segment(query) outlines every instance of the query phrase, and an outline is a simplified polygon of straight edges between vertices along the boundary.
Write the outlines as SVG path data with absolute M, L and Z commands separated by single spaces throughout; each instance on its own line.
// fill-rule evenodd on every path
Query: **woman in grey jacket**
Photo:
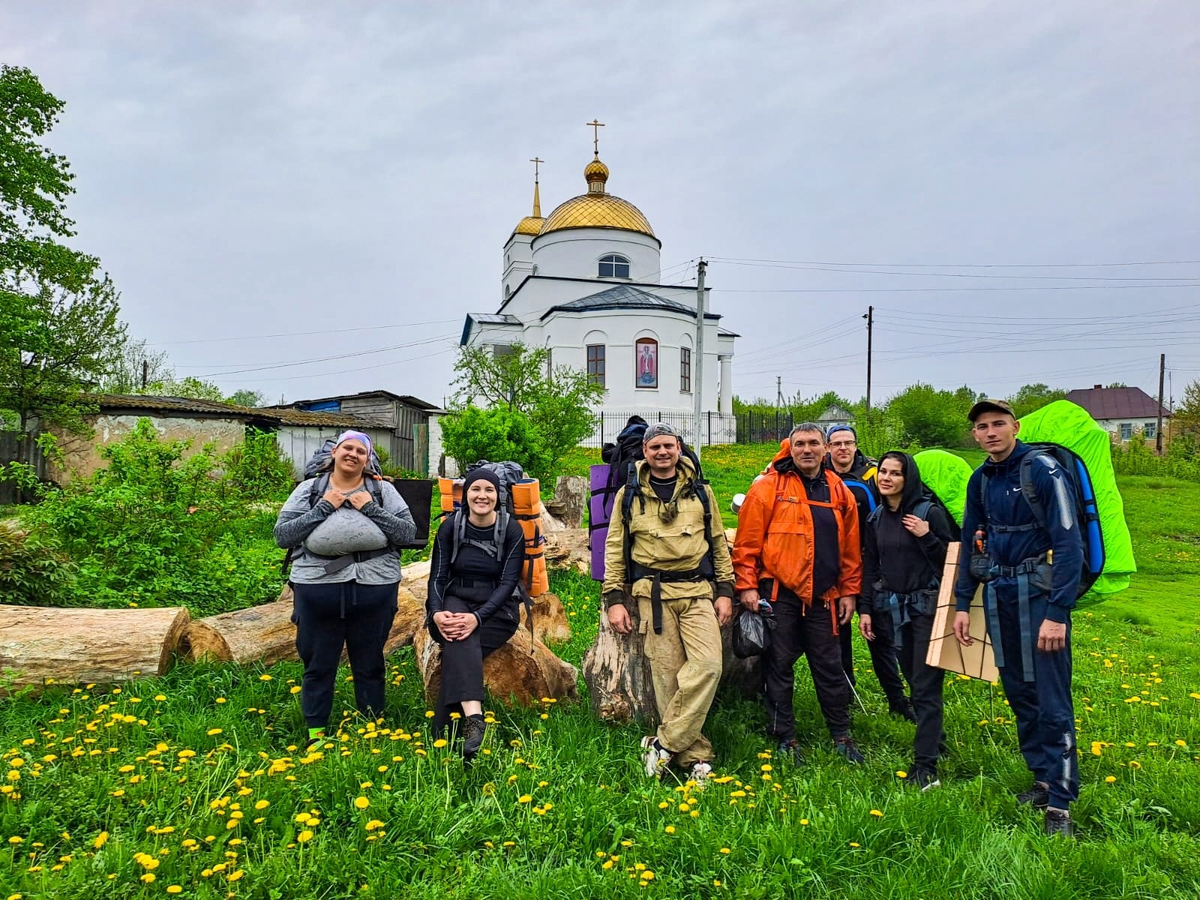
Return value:
M 369 436 L 349 430 L 339 437 L 332 453 L 332 470 L 321 477 L 328 486 L 316 504 L 309 504 L 315 478 L 302 483 L 292 493 L 280 513 L 274 532 L 279 547 L 300 550 L 293 563 L 290 580 L 294 593 L 297 651 L 305 667 L 302 681 L 301 704 L 310 743 L 324 737 L 333 702 L 333 689 L 343 644 L 346 648 L 354 681 L 356 705 L 360 712 L 373 719 L 382 715 L 385 697 L 385 666 L 383 650 L 396 610 L 400 563 L 396 545 L 409 541 L 415 535 L 415 525 L 408 507 L 390 482 L 379 481 L 378 503 L 367 484 L 366 468 L 372 452 Z

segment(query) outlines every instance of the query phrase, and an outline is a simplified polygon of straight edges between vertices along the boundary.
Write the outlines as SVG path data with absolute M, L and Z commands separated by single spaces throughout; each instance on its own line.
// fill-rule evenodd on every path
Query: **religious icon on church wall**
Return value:
M 636 341 L 635 361 L 636 365 L 635 376 L 635 385 L 639 388 L 658 388 L 658 342 L 651 338 L 641 338 Z

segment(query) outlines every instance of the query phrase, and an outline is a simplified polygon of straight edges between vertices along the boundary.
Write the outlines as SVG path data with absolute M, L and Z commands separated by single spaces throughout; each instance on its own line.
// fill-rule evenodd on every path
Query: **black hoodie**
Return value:
M 875 594 L 906 594 L 928 588 L 941 577 L 945 561 L 947 545 L 954 539 L 954 526 L 945 510 L 935 502 L 930 507 L 927 519 L 931 530 L 921 538 L 916 537 L 904 527 L 902 519 L 929 494 L 921 479 L 918 467 L 911 455 L 903 454 L 902 466 L 905 482 L 899 508 L 894 511 L 882 500 L 877 518 L 864 524 L 864 564 L 863 595 L 858 604 L 860 613 L 873 611 Z

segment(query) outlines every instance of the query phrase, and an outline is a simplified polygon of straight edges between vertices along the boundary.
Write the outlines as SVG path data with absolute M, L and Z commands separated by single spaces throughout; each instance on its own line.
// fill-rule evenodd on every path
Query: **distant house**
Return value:
M 831 427 L 835 425 L 853 425 L 855 418 L 854 414 L 837 404 L 832 404 L 826 408 L 816 420 L 816 424 L 820 425 L 826 431 Z
M 409 395 L 398 395 L 382 389 L 354 394 L 296 401 L 290 404 L 269 409 L 292 409 L 316 413 L 341 414 L 368 419 L 386 429 L 388 433 L 387 438 L 377 441 L 377 445 L 384 448 L 393 463 L 411 471 L 422 471 L 427 474 L 436 474 L 442 453 L 439 420 L 444 411 L 435 405 Z
M 1120 441 L 1129 441 L 1138 431 L 1146 440 L 1155 440 L 1157 436 L 1157 418 L 1161 412 L 1165 424 L 1172 414 L 1166 409 L 1160 407 L 1156 400 L 1139 388 L 1133 387 L 1105 388 L 1098 384 L 1089 389 L 1078 389 L 1068 392 L 1066 399 L 1086 410 L 1099 425 Z
M 291 461 L 297 479 L 301 475 L 306 461 L 326 439 L 350 428 L 362 430 L 375 440 L 387 440 L 391 433 L 370 418 L 342 413 L 317 413 L 298 410 L 243 407 L 217 401 L 162 396 L 105 394 L 97 396 L 98 412 L 85 418 L 93 433 L 89 436 L 53 429 L 63 461 L 50 467 L 49 477 L 59 483 L 65 483 L 75 477 L 86 477 L 104 466 L 99 447 L 122 440 L 141 418 L 148 418 L 162 439 L 191 441 L 187 455 L 199 452 L 206 444 L 213 444 L 219 453 L 243 442 L 247 427 L 274 433 L 283 455 Z

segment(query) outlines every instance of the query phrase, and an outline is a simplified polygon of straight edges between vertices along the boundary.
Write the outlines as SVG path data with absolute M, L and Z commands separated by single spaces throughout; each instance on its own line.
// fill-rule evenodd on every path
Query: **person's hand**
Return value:
M 456 640 L 463 640 L 470 636 L 476 629 L 479 625 L 479 621 L 478 617 L 470 613 L 460 614 L 459 625 Z
M 732 602 L 730 598 L 722 596 L 717 598 L 714 602 L 714 609 L 719 625 L 723 627 L 731 621 L 732 617 Z
M 1042 652 L 1050 653 L 1065 650 L 1067 629 L 1066 623 L 1057 623 L 1045 618 L 1039 630 L 1037 642 L 1037 649 Z
M 852 596 L 839 597 L 838 603 L 839 623 L 844 625 L 849 623 L 852 620 L 856 603 L 856 597 Z
M 632 621 L 627 609 L 623 604 L 611 604 L 608 609 L 607 614 L 610 626 L 618 633 L 624 635 L 631 633 L 632 629 Z
M 455 614 L 444 610 L 433 613 L 432 619 L 442 636 L 448 638 L 447 630 L 450 629 L 455 620 Z
M 336 509 L 340 507 L 346 498 L 342 492 L 331 488 L 323 495 L 323 499 L 328 502 Z
M 975 642 L 970 633 L 970 617 L 969 612 L 963 611 L 957 611 L 954 618 L 953 627 L 954 634 L 959 643 L 963 646 L 970 646 Z
M 875 640 L 875 634 L 872 625 L 872 615 L 863 613 L 859 615 L 859 631 L 866 640 L 871 641 Z
M 364 506 L 373 500 L 368 490 L 362 489 L 346 496 L 349 503 L 357 510 L 361 511 Z
M 930 529 L 928 521 L 911 514 L 902 517 L 902 523 L 905 528 L 916 537 L 922 537 L 928 534 Z
M 739 599 L 742 606 L 746 609 L 753 612 L 758 610 L 760 597 L 758 591 L 753 589 L 747 589 L 740 592 Z

